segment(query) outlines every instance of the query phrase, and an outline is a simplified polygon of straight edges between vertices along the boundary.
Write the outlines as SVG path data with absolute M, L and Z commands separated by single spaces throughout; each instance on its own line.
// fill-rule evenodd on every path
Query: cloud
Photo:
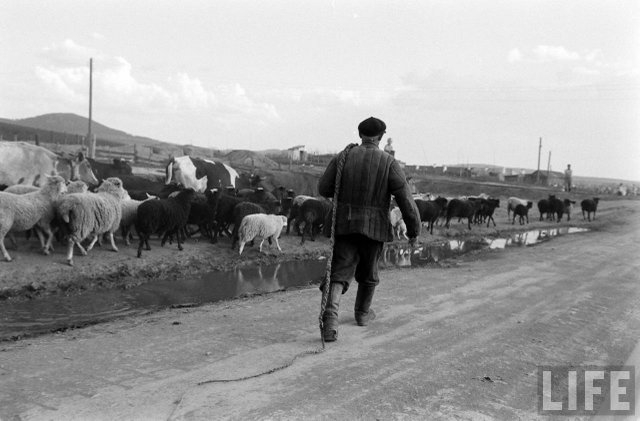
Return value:
M 66 39 L 61 43 L 55 43 L 43 48 L 40 54 L 53 65 L 60 66 L 76 66 L 80 63 L 88 63 L 90 58 L 101 58 L 104 56 L 98 52 L 98 50 L 88 47 L 82 46 L 70 39 Z
M 538 45 L 528 53 L 523 53 L 519 48 L 514 48 L 509 51 L 507 55 L 507 61 L 510 63 L 523 62 L 540 63 L 557 62 L 578 61 L 583 59 L 579 53 L 569 50 L 562 46 L 558 46 Z M 592 58 L 594 57 L 593 53 L 590 53 L 589 57 Z
M 512 63 L 522 61 L 523 59 L 523 55 L 520 51 L 519 49 L 515 48 L 510 51 L 509 52 L 507 58 L 508 62 Z
M 221 85 L 213 88 L 207 87 L 202 81 L 183 72 L 167 77 L 164 82 L 150 81 L 136 75 L 132 64 L 123 57 L 109 56 L 95 49 L 80 45 L 69 38 L 61 43 L 51 45 L 43 49 L 43 57 L 47 60 L 47 64 L 36 68 L 36 75 L 51 95 L 61 98 L 61 102 L 68 104 L 73 108 L 85 103 L 88 96 L 89 76 L 88 61 L 89 57 L 94 57 L 93 80 L 95 101 L 99 101 L 101 109 L 120 112 L 141 113 L 164 115 L 168 113 L 190 113 L 215 116 L 219 118 L 234 116 L 234 122 L 245 120 L 275 119 L 279 116 L 274 105 L 256 100 L 240 85 Z
M 533 53 L 536 60 L 544 62 L 555 61 L 573 61 L 580 60 L 581 58 L 579 53 L 570 51 L 565 48 L 561 46 L 551 46 L 541 45 L 534 48 Z

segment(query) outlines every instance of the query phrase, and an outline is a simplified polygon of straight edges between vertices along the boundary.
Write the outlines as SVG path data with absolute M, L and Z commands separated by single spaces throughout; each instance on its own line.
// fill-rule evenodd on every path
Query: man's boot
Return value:
M 358 326 L 367 326 L 368 322 L 376 318 L 375 312 L 370 308 L 375 290 L 375 285 L 369 285 L 359 284 L 354 308 L 355 319 Z
M 323 317 L 323 336 L 325 342 L 332 342 L 337 340 L 338 332 L 338 318 L 339 304 L 343 289 L 343 285 L 340 283 L 332 283 L 329 287 L 329 293 Z

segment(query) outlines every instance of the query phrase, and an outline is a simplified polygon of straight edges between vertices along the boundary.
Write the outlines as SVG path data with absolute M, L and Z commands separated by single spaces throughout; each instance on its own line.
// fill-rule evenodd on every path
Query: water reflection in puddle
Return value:
M 29 301 L 2 302 L 0 306 L 0 340 L 29 335 L 40 334 L 66 328 L 98 323 L 124 316 L 147 314 L 151 312 L 177 305 L 209 303 L 254 294 L 267 293 L 290 288 L 308 287 L 310 283 L 319 281 L 325 273 L 326 259 L 314 261 L 295 261 L 260 267 L 241 268 L 230 272 L 214 272 L 201 276 L 171 281 L 163 281 L 148 283 L 125 290 L 112 290 L 92 291 L 70 296 L 51 296 Z
M 588 229 L 572 227 L 555 228 L 533 230 L 514 234 L 505 238 L 483 238 L 479 240 L 466 241 L 462 240 L 452 240 L 439 244 L 422 245 L 412 250 L 405 244 L 390 244 L 384 249 L 381 264 L 382 268 L 393 267 L 419 266 L 434 263 L 484 248 L 495 249 L 504 249 L 509 247 L 530 246 L 546 241 L 558 236 L 589 231 Z

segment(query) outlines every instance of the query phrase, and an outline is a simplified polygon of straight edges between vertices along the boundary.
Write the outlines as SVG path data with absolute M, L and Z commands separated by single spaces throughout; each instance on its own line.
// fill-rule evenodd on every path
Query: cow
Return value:
M 167 165 L 165 171 L 165 184 L 169 184 L 173 180 L 186 187 L 189 187 L 201 192 L 215 188 L 220 189 L 230 186 L 237 187 L 239 176 L 238 172 L 231 167 L 221 162 L 186 156 L 174 157 Z
M 23 184 L 41 186 L 48 175 L 61 175 L 66 181 L 75 180 L 80 180 L 89 185 L 95 185 L 100 184 L 92 170 L 90 162 L 81 155 L 72 158 L 57 154 L 45 148 L 24 142 L 18 142 L 0 141 L 0 184 L 8 185 Z
M 123 175 L 132 175 L 133 171 L 131 165 L 125 160 L 121 158 L 113 158 L 113 163 L 103 163 L 91 158 L 86 158 L 90 163 L 94 174 L 98 180 L 104 180 L 111 177 L 119 177 Z M 82 159 L 83 157 L 82 153 L 78 154 Z

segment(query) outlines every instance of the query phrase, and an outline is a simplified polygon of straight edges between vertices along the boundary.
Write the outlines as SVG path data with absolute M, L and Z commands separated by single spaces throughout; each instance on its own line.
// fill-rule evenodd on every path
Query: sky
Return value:
M 0 118 L 20 119 L 48 113 L 74 113 L 88 118 L 89 60 L 93 59 L 93 121 L 128 133 L 179 144 L 189 144 L 220 149 L 284 149 L 303 144 L 308 153 L 333 153 L 358 140 L 357 123 L 373 115 L 388 124 L 381 146 L 392 137 L 397 158 L 411 165 L 432 165 L 476 163 L 536 169 L 541 139 L 541 169 L 563 170 L 571 163 L 574 175 L 640 180 L 640 1 L 636 0 L 403 0 L 175 0 L 1 0 L 0 4 L 2 65 L 0 69 Z

